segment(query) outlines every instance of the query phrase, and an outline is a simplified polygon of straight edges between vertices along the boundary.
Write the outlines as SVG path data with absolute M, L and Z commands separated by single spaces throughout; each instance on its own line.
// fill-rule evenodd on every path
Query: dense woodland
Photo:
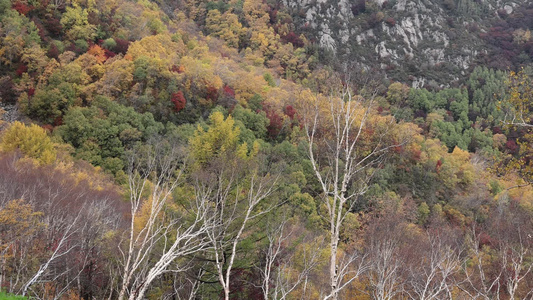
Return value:
M 508 15 L 488 33 L 482 33 L 494 46 L 460 86 L 418 90 L 351 63 L 337 61 L 296 30 L 292 17 L 282 3 L 271 1 L 137 0 L 0 0 L 0 105 L 16 105 L 17 112 L 0 110 L 0 115 L 16 117 L 0 119 L 0 292 L 36 299 L 533 299 L 533 195 L 532 124 L 533 70 L 521 53 L 531 52 L 531 9 L 524 9 L 521 16 Z M 496 35 L 504 35 L 506 45 Z

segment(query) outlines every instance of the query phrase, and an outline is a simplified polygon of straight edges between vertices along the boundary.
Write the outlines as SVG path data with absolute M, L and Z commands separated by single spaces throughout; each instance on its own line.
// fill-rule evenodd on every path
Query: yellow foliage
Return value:
M 48 63 L 41 74 L 39 74 L 38 79 L 37 88 L 44 88 L 47 83 L 48 85 L 48 80 L 53 73 L 60 67 L 60 65 L 58 61 L 54 59 L 49 59 Z
M 22 55 L 21 60 L 23 62 L 28 66 L 27 72 L 29 73 L 33 72 L 42 73 L 44 68 L 48 65 L 49 60 L 47 56 L 45 51 L 38 45 L 33 45 L 33 47 L 25 48 Z
M 150 196 L 149 199 L 145 201 L 144 202 L 135 217 L 134 226 L 134 230 L 135 234 L 139 234 L 142 230 L 147 224 L 151 217 L 153 200 Z
M 206 20 L 206 28 L 207 32 L 213 36 L 218 37 L 225 41 L 227 45 L 231 47 L 238 48 L 240 39 L 245 32 L 241 24 L 238 19 L 238 16 L 228 11 L 223 14 L 221 14 L 218 10 L 214 9 L 208 12 Z
M 12 124 L 9 128 L 5 130 L 0 143 L 0 149 L 7 152 L 10 151 L 19 150 L 26 156 L 36 159 L 42 164 L 49 164 L 56 160 L 56 152 L 54 145 L 44 129 L 34 124 L 27 126 L 22 123 L 17 121 Z
M 245 19 L 247 23 L 248 23 L 250 27 L 257 26 L 266 26 L 269 20 L 269 16 L 267 12 L 269 7 L 261 0 L 245 0 L 243 4 L 243 11 L 245 15 Z
M 464 186 L 468 186 L 473 182 L 475 177 L 475 173 L 474 168 L 470 161 L 470 155 L 468 152 L 457 147 L 455 147 L 453 152 L 445 159 L 440 170 L 439 176 L 441 177 L 447 187 L 454 188 L 457 184 L 461 184 Z
M 521 44 L 526 43 L 531 40 L 531 31 L 528 29 L 525 30 L 521 28 L 516 30 L 513 33 L 513 41 L 518 44 Z
M 530 117 L 529 112 L 530 105 L 533 98 L 533 85 L 531 80 L 526 72 L 522 68 L 522 70 L 518 72 L 511 71 L 506 81 L 509 97 L 508 102 L 512 105 L 513 111 L 512 122 L 515 123 L 523 122 L 524 123 L 528 121 Z
M 228 151 L 234 151 L 239 149 L 243 145 L 238 145 L 238 138 L 240 133 L 240 129 L 234 126 L 234 119 L 230 116 L 224 120 L 224 115 L 220 112 L 214 112 L 210 117 L 211 126 L 205 131 L 200 125 L 194 135 L 190 140 L 190 145 L 192 149 L 192 153 L 198 163 L 204 163 L 215 157 Z
M 98 93 L 109 96 L 112 96 L 129 90 L 133 81 L 133 75 L 134 65 L 132 61 L 125 59 L 121 59 L 120 55 L 106 61 L 104 65 L 105 70 L 103 75 L 96 85 L 97 85 L 98 89 L 97 88 Z
M 259 143 L 255 140 L 252 146 L 252 150 L 249 152 L 247 142 L 239 143 L 240 128 L 236 127 L 232 116 L 228 116 L 225 120 L 223 114 L 217 111 L 212 114 L 209 119 L 211 124 L 206 131 L 199 125 L 194 135 L 190 140 L 191 152 L 197 163 L 203 164 L 214 158 L 227 154 L 234 154 L 241 159 L 247 159 L 256 155 L 259 150 Z
M 442 144 L 439 140 L 433 139 L 426 139 L 424 143 L 424 145 L 423 149 L 425 150 L 422 154 L 421 161 L 424 162 L 428 161 L 428 160 L 435 163 L 440 159 L 447 154 L 448 150 L 446 146 Z
M 184 67 L 187 78 L 191 81 L 189 84 L 193 82 L 201 82 L 206 86 L 212 87 L 216 89 L 219 89 L 223 87 L 223 83 L 221 78 L 215 74 L 213 67 L 209 62 L 198 60 L 188 56 L 184 56 L 179 63 Z
M 166 65 L 171 65 L 177 63 L 179 57 L 185 53 L 185 46 L 181 40 L 176 42 L 172 41 L 171 36 L 167 34 L 157 34 L 159 35 L 149 36 L 138 41 L 134 42 L 129 46 L 127 54 L 134 60 L 142 56 L 146 56 L 146 57 L 164 61 Z
M 5 110 L 1 108 L 0 109 L 0 129 L 1 129 L 4 122 L 2 119 L 2 117 L 5 113 Z
M 0 253 L 3 253 L 9 247 L 11 243 L 23 237 L 31 235 L 45 225 L 39 222 L 39 218 L 43 214 L 40 212 L 34 212 L 32 206 L 29 204 L 25 203 L 23 199 L 17 199 L 8 202 L 0 211 L 0 234 L 3 238 L 0 241 Z M 7 232 L 1 232 L 5 230 Z
M 236 96 L 235 97 L 241 105 L 245 106 L 249 99 L 250 99 L 256 94 L 262 94 L 263 89 L 262 89 L 264 80 L 261 75 L 254 75 L 249 73 L 247 74 L 241 71 L 242 72 L 237 72 L 237 77 L 241 79 L 230 86 L 234 87 L 235 92 Z

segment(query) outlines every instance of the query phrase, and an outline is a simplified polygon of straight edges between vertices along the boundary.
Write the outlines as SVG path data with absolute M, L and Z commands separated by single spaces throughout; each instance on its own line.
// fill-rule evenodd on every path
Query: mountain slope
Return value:
M 518 20 L 525 17 L 521 14 L 528 1 L 519 0 L 511 1 L 433 0 L 363 1 L 334 1 L 326 0 L 316 1 L 300 0 L 298 1 L 285 1 L 284 5 L 293 17 L 298 28 L 322 46 L 331 49 L 340 60 L 354 60 L 366 67 L 383 70 L 392 80 L 409 81 L 413 87 L 427 87 L 446 86 L 457 83 L 469 73 L 469 69 L 485 57 L 494 54 L 492 48 L 500 46 L 490 40 L 495 26 L 506 27 L 504 39 L 518 35 L 517 29 L 521 29 L 526 32 L 531 24 L 517 24 L 513 22 L 503 25 L 501 23 L 511 19 Z M 529 42 L 531 37 L 527 37 L 524 42 Z M 509 48 L 514 48 L 512 39 Z M 521 44 L 515 37 L 515 44 Z M 526 58 L 525 62 L 531 61 Z

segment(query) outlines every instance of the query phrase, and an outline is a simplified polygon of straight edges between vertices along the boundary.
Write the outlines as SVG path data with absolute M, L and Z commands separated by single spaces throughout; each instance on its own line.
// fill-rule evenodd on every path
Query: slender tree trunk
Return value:
M 331 249 L 330 258 L 330 282 L 331 294 L 325 299 L 331 299 L 336 300 L 338 297 L 337 289 L 338 287 L 337 261 L 338 243 L 338 238 L 333 221 L 331 224 L 331 236 L 330 251 Z

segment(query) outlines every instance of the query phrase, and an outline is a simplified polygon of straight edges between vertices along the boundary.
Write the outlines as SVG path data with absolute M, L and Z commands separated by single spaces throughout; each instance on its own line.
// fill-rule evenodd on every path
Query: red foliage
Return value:
M 63 29 L 59 18 L 50 17 L 43 20 L 43 24 L 50 34 L 54 36 L 58 36 L 61 34 L 62 30 Z
M 211 86 L 207 88 L 207 90 L 206 99 L 211 101 L 214 102 L 218 99 L 218 90 L 214 87 Z
M 80 53 L 84 52 L 73 43 L 64 50 L 68 51 L 71 51 L 78 54 L 82 54 Z
M 34 23 L 38 30 L 38 34 L 42 41 L 49 39 L 48 38 L 48 32 L 46 29 L 37 17 L 34 17 L 30 20 Z
M 292 120 L 293 120 L 296 113 L 296 111 L 291 105 L 287 105 L 285 108 L 284 113 Z
M 502 133 L 502 129 L 499 127 L 496 126 L 492 128 L 493 135 L 494 134 L 500 134 Z
M 439 174 L 441 166 L 442 166 L 442 161 L 439 159 L 436 164 L 436 173 Z
M 414 118 L 421 118 L 425 119 L 427 116 L 427 112 L 425 110 L 421 109 L 414 112 Z
M 185 72 L 185 68 L 182 66 L 173 65 L 171 69 L 171 71 L 176 73 L 180 74 Z
M 290 43 L 294 45 L 292 46 L 299 48 L 304 47 L 304 43 L 302 39 L 295 33 L 291 31 L 280 39 L 286 43 Z
M 396 25 L 396 22 L 394 18 L 390 17 L 389 17 L 387 18 L 386 18 L 385 22 L 388 26 L 393 27 Z
M 115 41 L 117 45 L 115 46 L 113 50 L 117 53 L 127 54 L 126 53 L 129 47 L 130 41 L 118 38 L 114 38 Z
M 271 121 L 267 127 L 268 136 L 269 135 L 272 139 L 277 138 L 281 131 L 283 126 L 283 120 L 281 116 L 277 113 L 274 111 L 267 108 L 265 108 L 266 117 Z
M 371 128 L 364 128 L 362 132 L 368 137 L 370 137 L 374 136 L 375 132 L 375 130 Z
M 53 121 L 54 126 L 58 126 L 63 125 L 63 120 L 61 116 L 57 116 L 59 117 L 55 118 L 54 123 Z
M 186 105 L 186 100 L 184 96 L 182 91 L 178 91 L 178 92 L 172 94 L 171 100 L 174 104 L 174 109 L 177 113 L 178 112 L 184 109 Z
M 27 93 L 29 97 L 32 97 L 35 93 L 35 89 L 33 88 L 29 88 Z
M 226 84 L 223 88 L 223 90 L 226 96 L 231 96 L 229 97 L 235 98 L 235 93 L 234 89 L 233 89 L 227 85 Z
M 274 9 L 272 9 L 268 12 L 269 14 L 269 16 L 271 24 L 274 24 L 277 18 L 278 10 Z
M 484 232 L 481 232 L 479 235 L 479 245 L 480 249 L 481 247 L 486 245 L 493 246 L 496 242 L 490 235 Z
M 35 8 L 19 1 L 17 1 L 12 5 L 12 9 L 16 10 L 17 11 L 21 14 L 23 15 L 27 15 L 28 13 L 29 12 Z
M 508 149 L 509 153 L 514 154 L 517 152 L 519 147 L 518 147 L 517 143 L 513 140 L 508 140 L 505 145 L 506 148 Z
M 16 72 L 17 75 L 20 76 L 24 73 L 27 72 L 27 66 L 24 64 L 20 64 L 17 69 Z
M 104 49 L 104 53 L 107 59 L 110 58 L 114 57 L 117 54 L 107 49 Z
M 403 153 L 404 150 L 403 145 L 401 145 L 393 147 L 393 151 L 398 154 Z
M 52 43 L 49 48 L 48 53 L 47 51 L 47 56 L 51 58 L 55 58 L 57 59 L 59 55 L 60 54 L 58 49 L 56 45 Z
M 416 149 L 412 151 L 412 159 L 416 161 L 419 161 L 421 158 L 421 154 L 422 154 L 421 150 Z
M 52 132 L 54 127 L 52 124 L 47 124 L 40 126 L 48 132 Z
M 356 16 L 366 11 L 366 1 L 364 0 L 357 0 L 351 7 L 351 11 L 354 16 Z

